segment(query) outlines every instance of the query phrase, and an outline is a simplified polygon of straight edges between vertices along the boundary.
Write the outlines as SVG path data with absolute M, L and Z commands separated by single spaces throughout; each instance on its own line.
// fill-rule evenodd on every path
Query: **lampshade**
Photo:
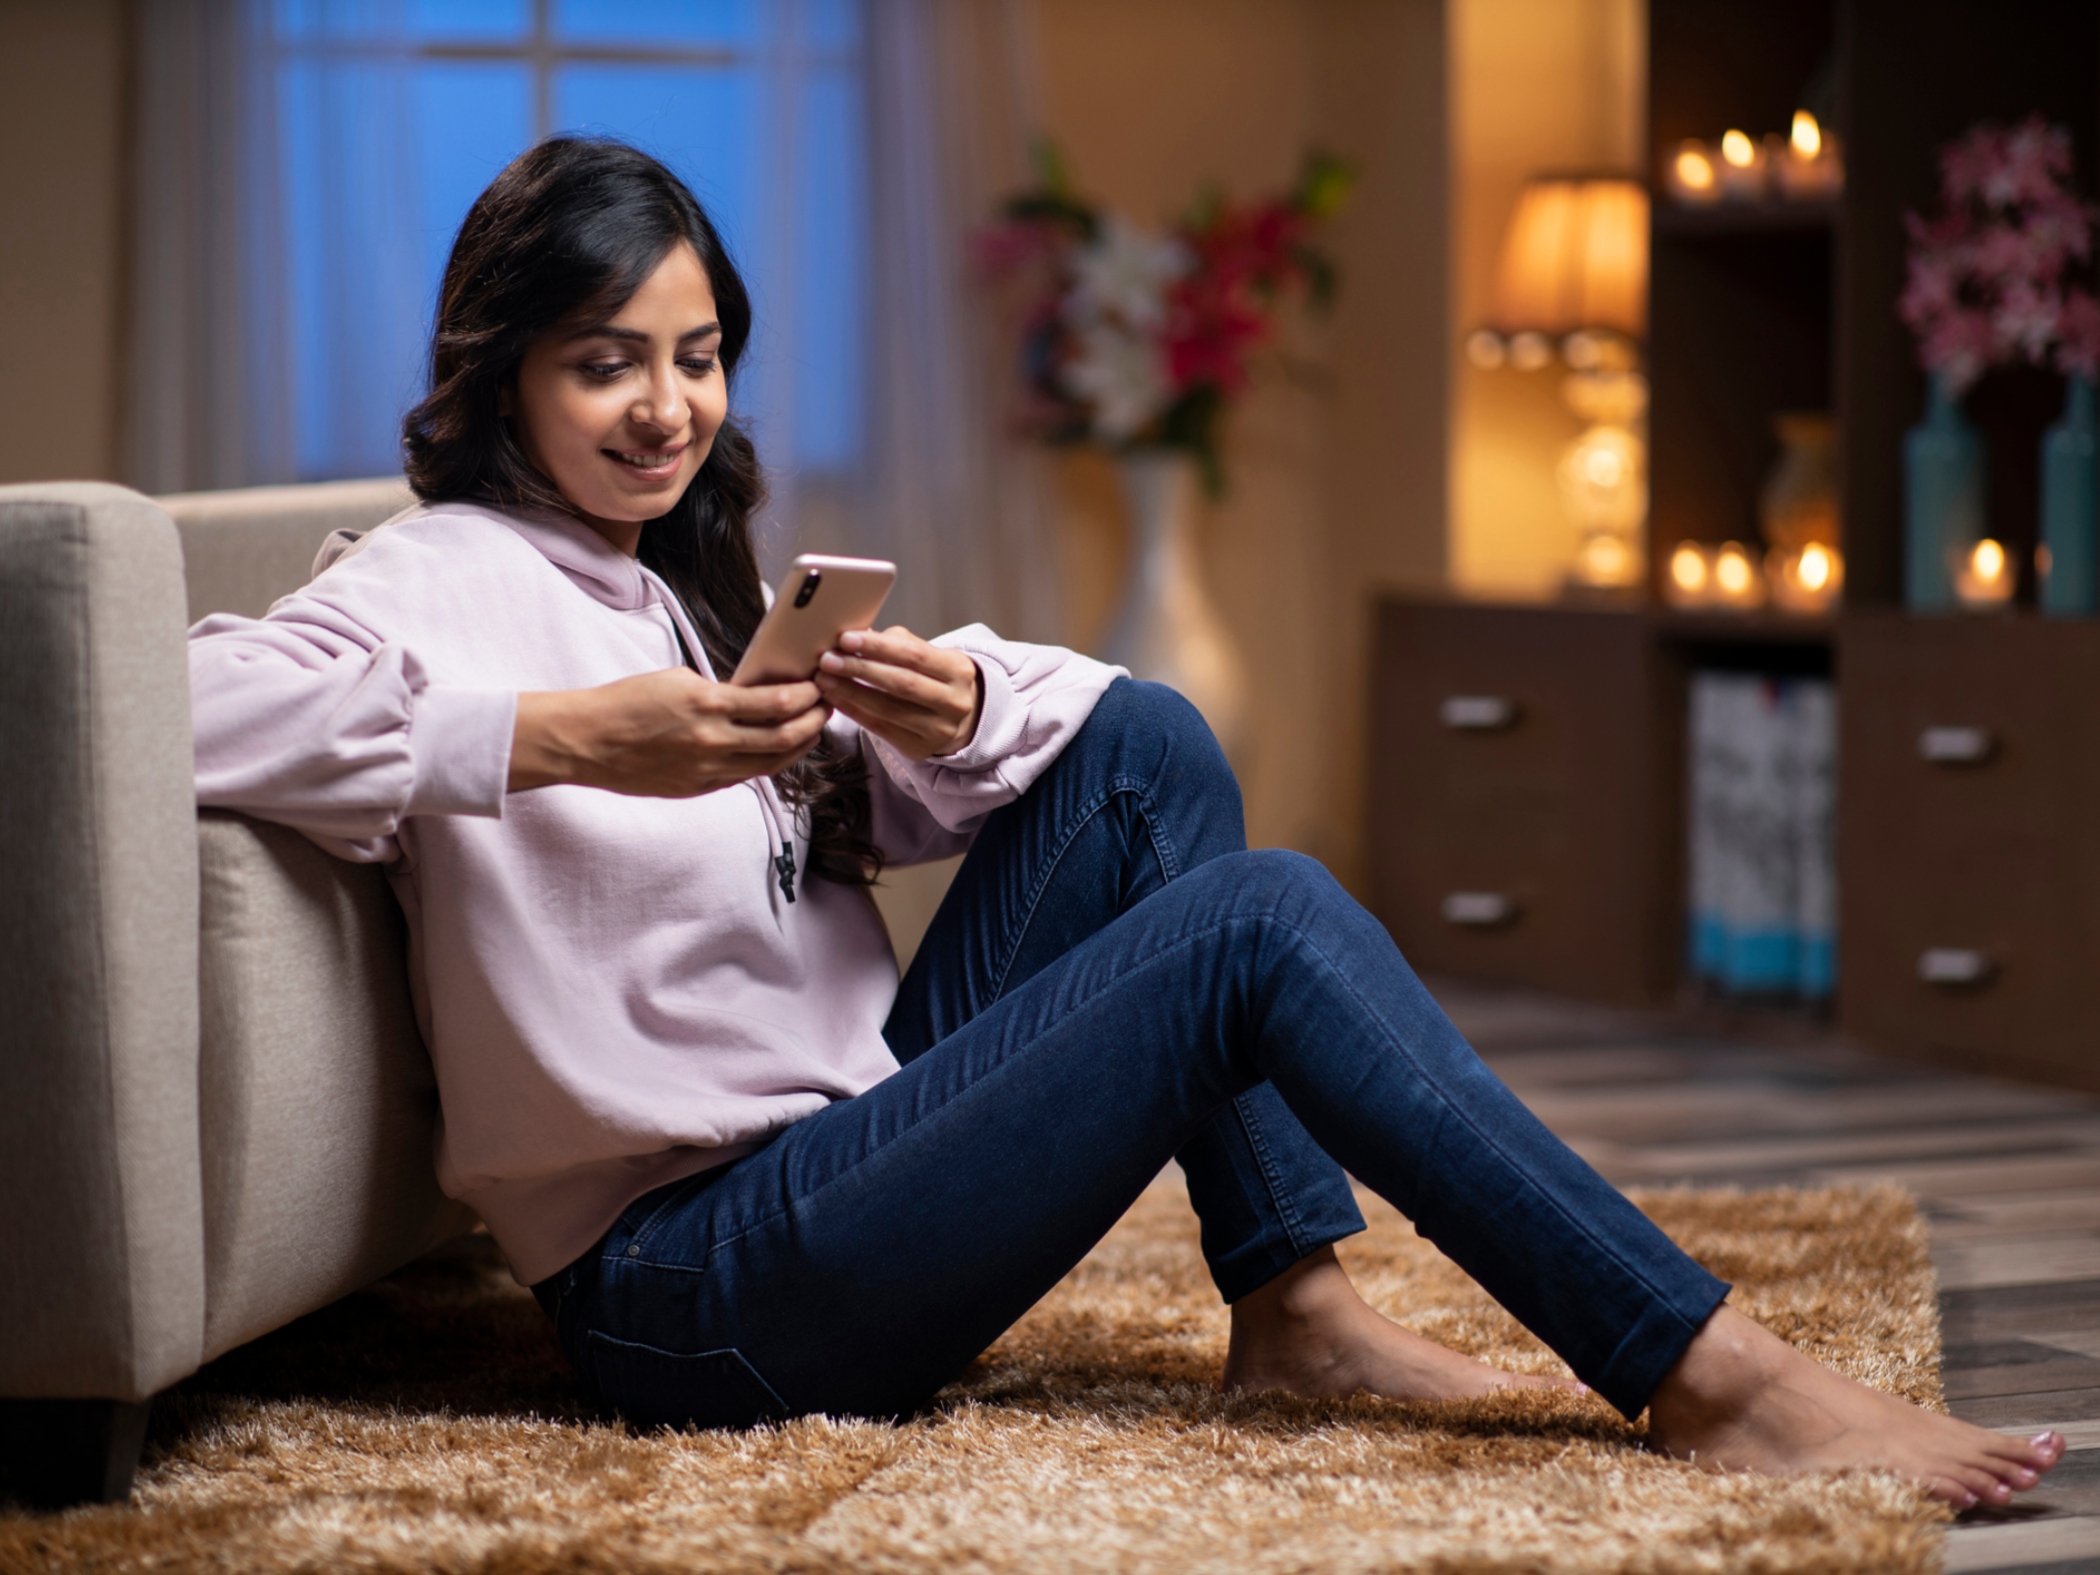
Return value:
M 1648 195 L 1640 184 L 1627 178 L 1543 175 L 1527 183 L 1505 236 L 1496 274 L 1493 301 L 1493 324 L 1504 333 L 1531 331 L 1557 336 L 1583 329 L 1612 330 L 1638 339 L 1644 332 L 1648 273 Z

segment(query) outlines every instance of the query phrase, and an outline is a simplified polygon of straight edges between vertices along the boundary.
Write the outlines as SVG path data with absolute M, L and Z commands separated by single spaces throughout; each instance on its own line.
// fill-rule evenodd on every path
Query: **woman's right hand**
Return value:
M 508 786 L 515 791 L 556 784 L 578 784 L 636 796 L 690 797 L 787 768 L 814 746 L 830 713 L 812 682 L 743 687 L 713 682 L 686 668 L 671 668 L 588 689 L 519 694 Z

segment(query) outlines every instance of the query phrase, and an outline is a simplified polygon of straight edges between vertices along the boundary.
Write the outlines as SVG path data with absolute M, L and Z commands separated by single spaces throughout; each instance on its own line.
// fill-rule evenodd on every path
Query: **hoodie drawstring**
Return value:
M 770 778 L 756 778 L 745 783 L 758 797 L 771 832 L 779 838 L 781 852 L 772 858 L 771 863 L 784 899 L 791 905 L 798 900 L 794 884 L 797 868 L 792 837 L 792 817 L 786 815 Z M 654 573 L 643 567 L 641 573 L 655 589 L 671 621 L 675 638 L 685 665 L 708 678 L 714 675 L 698 658 L 694 642 L 689 641 L 684 610 L 674 592 Z

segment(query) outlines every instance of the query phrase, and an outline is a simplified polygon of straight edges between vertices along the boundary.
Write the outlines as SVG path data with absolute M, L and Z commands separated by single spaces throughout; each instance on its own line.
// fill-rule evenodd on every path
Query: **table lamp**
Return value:
M 1557 342 L 1570 374 L 1562 383 L 1564 399 L 1587 426 L 1561 457 L 1556 473 L 1564 506 L 1580 537 L 1571 584 L 1589 590 L 1626 592 L 1645 580 L 1646 452 L 1641 427 L 1648 387 L 1637 367 L 1647 305 L 1649 202 L 1642 184 L 1622 176 L 1544 175 L 1528 181 L 1505 235 L 1492 291 L 1492 327 L 1475 334 L 1467 347 L 1476 364 L 1500 364 L 1510 346 Z

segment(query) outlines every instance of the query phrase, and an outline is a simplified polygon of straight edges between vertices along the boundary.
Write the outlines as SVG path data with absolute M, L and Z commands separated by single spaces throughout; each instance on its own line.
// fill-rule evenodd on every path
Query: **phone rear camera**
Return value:
M 792 604 L 797 609 L 804 607 L 811 601 L 817 590 L 822 576 L 820 570 L 810 569 L 807 574 Z

